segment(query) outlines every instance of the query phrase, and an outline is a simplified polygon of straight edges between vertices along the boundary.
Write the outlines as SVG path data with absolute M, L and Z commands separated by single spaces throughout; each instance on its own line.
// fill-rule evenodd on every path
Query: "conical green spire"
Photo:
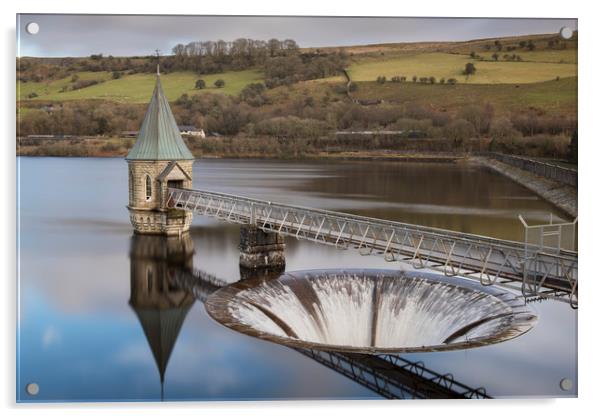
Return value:
M 159 73 L 157 68 L 157 79 L 154 91 L 135 144 L 128 154 L 125 160 L 192 160 L 194 157 L 187 147 L 182 138 L 178 127 L 167 100 L 162 89 Z
M 182 326 L 194 300 L 189 298 L 185 298 L 191 302 L 178 307 L 168 309 L 138 308 L 134 308 L 142 327 L 150 347 L 158 369 L 161 383 L 163 383 L 168 362 L 179 335 Z

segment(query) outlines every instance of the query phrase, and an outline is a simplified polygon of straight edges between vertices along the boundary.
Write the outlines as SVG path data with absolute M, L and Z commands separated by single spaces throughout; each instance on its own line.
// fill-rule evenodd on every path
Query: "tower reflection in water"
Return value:
M 139 320 L 154 358 L 159 374 L 162 401 L 164 397 L 165 373 L 180 331 L 188 313 L 197 299 L 204 303 L 208 296 L 226 283 L 206 272 L 194 269 L 193 262 L 194 246 L 190 234 L 186 233 L 181 236 L 133 235 L 131 239 L 130 258 L 130 280 L 131 286 L 129 303 Z M 362 385 L 386 398 L 489 398 L 484 389 L 469 387 L 455 380 L 448 374 L 440 374 L 428 369 L 420 362 L 411 362 L 395 355 L 348 354 L 333 352 L 325 352 L 309 349 L 295 349 L 300 353 Z M 252 270 L 241 267 L 241 279 L 274 279 L 284 271 L 269 269 Z
M 196 300 L 193 294 L 177 285 L 174 277 L 179 270 L 190 270 L 192 266 L 192 258 L 194 251 L 192 239 L 188 234 L 184 234 L 181 238 L 149 235 L 134 235 L 131 240 L 130 257 L 130 272 L 131 288 L 129 304 L 135 312 L 140 322 L 153 355 L 159 372 L 161 387 L 161 399 L 163 399 L 164 378 L 169 359 L 174 347 L 183 323 L 190 309 Z

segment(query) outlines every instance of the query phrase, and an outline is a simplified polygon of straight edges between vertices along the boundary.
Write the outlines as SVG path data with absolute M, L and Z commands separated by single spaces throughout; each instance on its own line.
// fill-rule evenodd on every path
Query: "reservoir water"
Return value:
M 377 394 L 293 349 L 237 333 L 216 323 L 209 317 L 200 301 L 185 292 L 170 288 L 168 300 L 140 299 L 137 289 L 137 271 L 148 266 L 137 251 L 127 213 L 127 165 L 122 158 L 20 158 L 19 163 L 19 282 L 17 368 L 17 401 L 114 401 L 381 398 Z M 523 239 L 523 229 L 517 217 L 521 213 L 529 223 L 547 222 L 550 213 L 562 219 L 562 214 L 527 189 L 486 168 L 463 163 L 440 163 L 313 161 L 196 160 L 194 167 L 194 187 L 309 207 L 315 207 L 514 240 Z M 475 388 L 483 386 L 492 397 L 576 396 L 577 388 L 577 312 L 557 300 L 531 304 L 539 323 L 523 336 L 498 344 L 468 350 L 403 354 L 404 359 L 423 362 L 426 367 L 441 374 L 452 373 L 455 380 Z M 239 280 L 239 228 L 196 215 L 190 234 L 194 254 L 183 262 L 194 269 L 203 270 L 229 283 Z M 287 271 L 326 268 L 397 268 L 398 264 L 304 241 L 286 240 Z M 38 395 L 28 395 L 25 388 L 31 382 L 39 385 Z M 564 377 L 574 381 L 568 392 L 559 387 Z M 162 301 L 175 304 L 178 308 L 162 308 Z

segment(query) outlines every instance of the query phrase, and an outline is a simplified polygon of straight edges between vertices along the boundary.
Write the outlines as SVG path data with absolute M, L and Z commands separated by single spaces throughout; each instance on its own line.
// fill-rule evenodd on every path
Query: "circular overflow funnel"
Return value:
M 525 304 L 520 296 L 496 287 L 487 287 L 466 279 L 447 277 L 431 273 L 373 269 L 350 269 L 346 270 L 316 270 L 288 272 L 273 280 L 252 279 L 238 282 L 221 289 L 210 296 L 205 305 L 210 316 L 220 323 L 236 331 L 262 339 L 293 347 L 335 351 L 373 353 L 436 351 L 464 349 L 497 343 L 516 337 L 530 330 L 537 323 L 537 317 Z

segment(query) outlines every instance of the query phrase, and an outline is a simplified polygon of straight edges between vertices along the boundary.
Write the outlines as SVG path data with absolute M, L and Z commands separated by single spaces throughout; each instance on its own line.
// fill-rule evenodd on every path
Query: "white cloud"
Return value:
M 53 326 L 48 326 L 44 331 L 42 337 L 42 345 L 44 349 L 46 349 L 53 345 L 60 344 L 61 340 L 61 336 L 57 329 Z
M 154 360 L 148 344 L 143 342 L 126 345 L 116 352 L 113 358 L 113 361 L 121 365 L 126 365 L 130 366 L 135 364 L 138 365 L 154 365 Z

